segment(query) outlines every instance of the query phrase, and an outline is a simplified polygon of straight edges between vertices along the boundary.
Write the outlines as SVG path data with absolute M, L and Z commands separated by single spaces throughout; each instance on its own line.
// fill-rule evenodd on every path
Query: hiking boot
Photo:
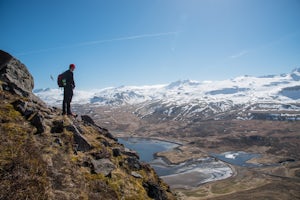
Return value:
M 74 113 L 68 113 L 68 116 L 72 116 L 72 117 L 76 118 L 78 115 Z

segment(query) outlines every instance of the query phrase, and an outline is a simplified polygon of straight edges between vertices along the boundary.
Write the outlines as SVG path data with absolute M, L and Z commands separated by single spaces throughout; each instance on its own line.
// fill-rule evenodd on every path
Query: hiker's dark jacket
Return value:
M 64 77 L 66 80 L 66 86 L 63 87 L 66 89 L 72 89 L 72 91 L 75 87 L 75 83 L 74 81 L 73 72 L 70 70 L 68 70 L 64 72 Z
M 63 114 L 72 114 L 71 109 L 70 103 L 71 103 L 73 95 L 73 89 L 75 88 L 75 84 L 73 76 L 73 72 L 70 70 L 66 70 L 68 71 L 65 71 L 63 76 L 66 81 L 66 85 L 64 87 L 64 96 L 62 108 L 63 110 Z

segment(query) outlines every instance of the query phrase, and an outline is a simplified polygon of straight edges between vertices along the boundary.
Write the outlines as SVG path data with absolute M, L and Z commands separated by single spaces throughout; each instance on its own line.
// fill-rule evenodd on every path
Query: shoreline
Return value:
M 187 190 L 196 189 L 198 188 L 202 185 L 208 183 L 224 180 L 234 176 L 236 176 L 237 172 L 235 168 L 231 165 L 227 163 L 225 163 L 219 160 L 208 163 L 211 165 L 209 167 L 205 167 L 199 166 L 194 168 L 190 170 L 185 171 L 181 173 L 176 173 L 169 175 L 164 176 L 160 176 L 165 182 L 169 184 L 172 189 L 182 189 Z M 200 163 L 203 161 L 199 161 Z M 222 165 L 221 167 L 218 165 Z M 187 163 L 189 162 L 184 162 Z
M 161 174 L 158 176 L 163 179 L 171 188 L 176 189 L 186 189 L 188 190 L 197 188 L 201 185 L 207 183 L 214 182 L 219 180 L 223 180 L 231 177 L 235 175 L 236 171 L 232 166 L 227 163 L 222 161 L 207 154 L 205 157 L 190 158 L 183 161 L 171 162 L 166 156 L 162 155 L 157 155 L 161 152 L 155 152 L 153 155 L 154 159 L 148 163 L 154 168 L 157 174 Z M 165 139 L 149 137 L 136 137 L 117 137 L 124 139 L 132 139 L 155 140 L 165 142 L 176 145 L 177 146 L 169 148 L 166 152 L 174 150 L 182 151 L 179 148 L 184 145 L 182 143 L 171 141 Z M 165 175 L 161 175 L 165 173 Z

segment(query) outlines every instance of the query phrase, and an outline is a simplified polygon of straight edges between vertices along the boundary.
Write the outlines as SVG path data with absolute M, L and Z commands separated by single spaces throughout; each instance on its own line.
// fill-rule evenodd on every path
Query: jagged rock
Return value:
M 53 121 L 51 129 L 51 133 L 62 133 L 64 128 L 63 121 L 64 120 L 55 120 L 57 121 Z
M 82 115 L 81 118 L 84 123 L 87 124 L 95 125 L 95 123 L 91 117 L 87 115 Z
M 30 121 L 33 126 L 37 128 L 36 134 L 39 134 L 44 132 L 46 127 L 44 117 L 41 111 L 38 110 L 42 110 L 41 106 L 40 109 L 34 107 L 33 103 L 32 103 L 19 99 L 15 101 L 12 104 L 17 111 L 21 113 L 24 117 Z
M 74 140 L 77 145 L 77 149 L 75 150 L 80 151 L 84 151 L 82 152 L 89 151 L 91 148 L 92 150 L 92 147 L 82 135 L 75 133 L 74 136 Z
M 34 86 L 34 83 L 32 75 L 29 72 L 25 65 L 23 64 L 18 60 L 14 58 L 9 54 L 1 50 L 0 51 L 0 79 L 3 83 L 2 85 L 3 89 L 12 92 L 10 93 L 21 95 L 19 96 L 29 97 Z
M 35 134 L 40 134 L 44 132 L 45 130 L 45 126 L 43 116 L 38 112 L 32 117 L 30 117 L 30 121 L 32 125 L 36 127 L 37 130 Z
M 166 195 L 164 190 L 157 184 L 153 182 L 149 181 L 143 183 L 143 187 L 145 188 L 147 192 L 149 197 L 152 198 L 156 200 L 163 200 L 168 199 L 167 195 Z
M 20 99 L 12 103 L 13 107 L 14 105 L 15 110 L 19 111 L 27 120 L 34 112 L 34 110 L 28 106 L 28 102 L 26 102 L 22 100 L 20 100 Z
M 76 125 L 72 124 L 68 126 L 65 128 L 69 131 L 73 132 L 73 135 L 74 141 L 76 144 L 76 150 L 74 151 L 81 151 L 85 152 L 90 150 L 91 148 L 92 150 L 92 147 L 88 142 L 86 139 L 81 133 Z
M 106 132 L 104 135 L 109 138 L 115 141 L 118 141 L 118 139 L 113 136 L 110 132 Z
M 128 156 L 133 157 L 137 157 L 135 158 L 139 159 L 139 156 L 137 152 L 129 149 L 128 148 L 124 148 L 122 152 L 121 153 Z
M 137 158 L 135 157 L 128 157 L 127 159 L 126 157 L 126 161 L 125 159 L 127 165 L 128 165 L 131 170 L 140 170 L 141 168 L 141 164 Z
M 22 115 L 25 115 L 27 104 L 28 103 L 21 100 L 18 100 L 12 103 L 13 107 L 14 105 L 15 110 L 19 111 Z
M 116 170 L 116 166 L 108 159 L 102 159 L 98 160 L 92 160 L 91 162 L 93 167 L 92 171 L 97 174 L 101 173 L 102 174 L 105 176 L 108 176 L 115 168 Z
M 113 156 L 116 157 L 121 156 L 121 152 L 120 148 L 113 148 Z

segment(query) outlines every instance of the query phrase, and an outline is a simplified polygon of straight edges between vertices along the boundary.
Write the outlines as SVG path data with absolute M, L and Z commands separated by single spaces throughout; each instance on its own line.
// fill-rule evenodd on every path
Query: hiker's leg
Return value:
M 65 101 L 63 101 L 62 108 L 62 113 L 63 115 L 66 114 L 66 105 Z
M 71 91 L 70 89 L 67 93 L 67 97 L 66 101 L 67 107 L 67 114 L 72 114 L 71 109 L 71 104 L 73 93 L 72 89 Z
M 71 114 L 71 108 L 70 103 L 72 102 L 68 101 L 67 104 L 67 114 Z
M 66 114 L 66 110 L 67 98 L 67 94 L 65 90 L 64 91 L 64 96 L 62 106 L 62 113 L 63 115 Z

